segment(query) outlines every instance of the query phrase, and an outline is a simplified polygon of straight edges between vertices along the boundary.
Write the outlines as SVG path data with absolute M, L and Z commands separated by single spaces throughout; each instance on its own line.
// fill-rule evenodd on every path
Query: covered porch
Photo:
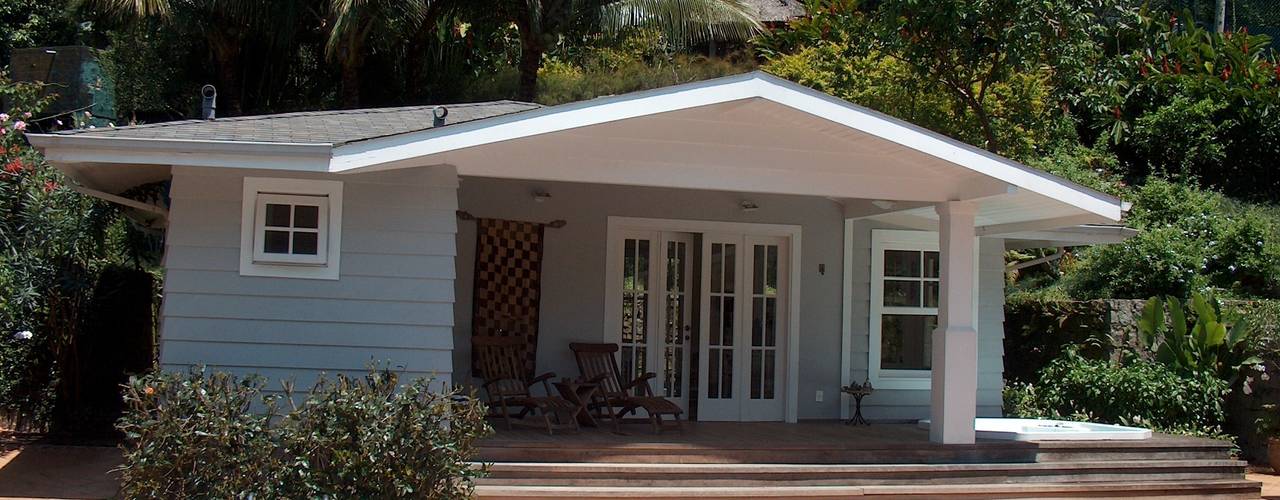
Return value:
M 840 394 L 840 386 L 871 380 L 879 391 L 868 403 L 882 407 L 871 417 L 898 421 L 932 417 L 934 443 L 973 444 L 975 416 L 1000 416 L 1002 260 L 1006 240 L 1101 242 L 1115 235 L 1082 234 L 1080 225 L 1118 222 L 1124 206 L 1114 199 L 917 127 L 763 74 L 751 74 L 494 118 L 482 127 L 469 124 L 337 148 L 333 168 L 353 173 L 400 164 L 433 164 L 455 169 L 459 177 L 458 208 L 473 217 L 565 224 L 545 231 L 536 373 L 578 376 L 568 342 L 617 343 L 624 373 L 641 373 L 671 362 L 672 347 L 686 366 L 676 378 L 660 372 L 654 388 L 681 402 L 700 421 L 797 421 L 847 417 L 852 401 Z M 454 327 L 454 382 L 470 384 L 476 232 L 465 220 L 458 227 Z M 667 249 L 686 248 L 690 284 L 675 292 L 637 283 L 666 283 Z M 880 318 L 909 318 L 899 334 L 900 359 L 882 365 Z M 687 334 L 660 331 L 673 323 L 659 303 L 680 294 L 689 294 Z M 907 281 L 884 276 L 886 250 L 916 261 Z M 915 303 L 898 303 L 877 294 L 875 282 L 902 285 Z M 910 232 L 911 247 L 878 243 L 876 231 Z M 779 281 L 756 289 L 751 279 L 768 274 L 777 265 Z M 777 255 L 758 275 L 750 264 Z M 641 318 L 653 328 L 638 331 Z

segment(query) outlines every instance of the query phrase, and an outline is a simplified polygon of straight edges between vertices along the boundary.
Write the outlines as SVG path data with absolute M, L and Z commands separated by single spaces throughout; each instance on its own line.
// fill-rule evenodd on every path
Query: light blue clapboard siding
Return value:
M 336 176 L 300 175 L 296 177 L 344 181 L 342 248 L 339 280 L 313 280 L 239 276 L 241 203 L 243 176 L 274 177 L 291 176 L 269 171 L 238 171 L 178 167 L 174 169 L 170 223 L 165 260 L 167 275 L 162 317 L 161 364 L 165 370 L 184 370 L 195 364 L 240 374 L 259 373 L 274 381 L 293 377 L 304 390 L 322 372 L 359 375 L 371 364 L 389 367 L 411 377 L 434 376 L 447 382 L 452 375 L 453 319 L 456 242 L 457 177 L 452 168 L 430 168 Z

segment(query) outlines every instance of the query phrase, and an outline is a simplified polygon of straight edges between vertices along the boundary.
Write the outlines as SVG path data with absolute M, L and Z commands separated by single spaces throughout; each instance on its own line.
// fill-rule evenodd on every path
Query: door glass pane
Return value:
M 723 290 L 727 293 L 731 293 L 735 290 L 736 258 L 736 245 L 732 244 L 724 244 L 724 281 Z
M 720 391 L 719 386 L 720 362 L 721 358 L 719 354 L 720 349 L 709 349 L 708 358 L 708 372 L 707 376 L 708 384 L 708 392 L 707 397 L 710 399 L 718 399 Z
M 620 372 L 623 378 L 628 377 L 628 374 L 634 373 L 634 366 L 633 362 L 634 358 L 634 348 L 631 346 L 623 345 L 620 349 Z
M 721 306 L 721 297 L 717 296 L 710 297 L 710 313 L 711 315 L 709 323 L 710 336 L 708 341 L 709 345 L 717 346 L 721 344 L 720 332 L 722 331 L 721 320 L 722 315 Z
M 623 281 L 623 286 L 624 290 L 636 290 L 635 271 L 636 239 L 626 239 L 624 243 Z
M 777 328 L 777 299 L 773 297 L 769 297 L 765 299 L 765 315 L 764 319 L 765 325 L 765 334 L 764 345 L 771 347 L 776 346 Z
M 722 282 L 723 272 L 723 253 L 724 249 L 722 244 L 715 243 L 711 245 L 711 265 L 710 289 L 712 293 L 721 293 L 723 290 Z
M 649 240 L 639 240 L 637 246 L 637 254 L 636 256 L 637 266 L 635 279 L 637 284 L 636 288 L 639 290 L 648 290 L 649 286 L 648 282 L 649 266 Z
M 622 323 L 621 340 L 624 344 L 633 342 L 634 337 L 633 333 L 634 329 L 633 320 L 634 316 L 633 311 L 633 301 L 631 292 L 623 292 L 622 317 Z
M 757 294 L 763 294 L 765 285 L 764 280 L 765 270 L 765 253 L 764 246 L 760 245 L 755 245 L 753 251 L 753 258 L 752 293 Z
M 921 303 L 921 289 L 919 281 L 884 280 L 884 289 L 883 306 L 910 307 L 920 307 Z
M 722 316 L 723 325 L 721 337 L 721 345 L 730 346 L 734 345 L 734 331 L 735 305 L 735 298 L 732 296 L 726 296 L 722 298 L 723 311 Z
M 751 326 L 752 330 L 751 343 L 752 346 L 758 346 L 762 345 L 763 341 L 765 326 L 764 303 L 765 299 L 761 297 L 754 297 L 752 305 L 752 317 Z
M 760 399 L 761 397 L 763 370 L 762 361 L 763 363 L 763 354 L 762 350 L 756 349 L 751 349 L 751 356 L 750 383 L 750 399 Z
M 720 364 L 721 372 L 721 396 L 724 398 L 732 398 L 733 380 L 733 349 L 721 349 L 722 359 Z
M 768 247 L 766 266 L 767 264 L 766 281 L 766 291 L 772 295 L 778 293 L 778 269 L 779 265 L 778 258 L 778 248 L 775 244 Z
M 687 244 L 683 242 L 678 242 L 676 255 L 680 265 L 677 265 L 677 274 L 676 287 L 682 291 L 687 290 L 685 285 L 686 279 L 684 271 L 684 264 L 688 258 L 688 251 Z
M 767 350 L 764 357 L 763 394 L 763 399 L 774 399 L 775 386 L 776 350 Z
M 634 295 L 634 304 L 632 309 L 633 317 L 633 332 L 634 342 L 638 344 L 644 344 L 647 340 L 648 327 L 647 318 L 647 311 L 648 293 L 636 292 Z
M 928 315 L 887 315 L 882 315 L 881 334 L 881 367 L 885 369 L 926 370 L 931 368 L 931 335 L 936 326 L 936 316 Z
M 921 277 L 921 252 L 917 251 L 889 250 L 884 250 L 884 275 L 895 277 Z

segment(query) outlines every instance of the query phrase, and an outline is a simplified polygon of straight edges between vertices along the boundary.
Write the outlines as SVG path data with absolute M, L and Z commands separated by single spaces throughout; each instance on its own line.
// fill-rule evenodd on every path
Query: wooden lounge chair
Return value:
M 556 429 L 579 429 L 575 416 L 580 408 L 566 399 L 552 395 L 547 381 L 555 377 L 555 373 L 545 373 L 530 379 L 525 369 L 526 341 L 523 337 L 473 337 L 472 344 L 477 353 L 477 368 L 481 375 L 491 412 L 495 412 L 505 420 L 508 430 L 514 425 L 545 428 L 550 435 Z M 539 382 L 548 396 L 542 397 L 534 396 L 530 389 Z M 524 420 L 528 416 L 539 417 L 540 422 Z M 512 415 L 512 409 L 519 409 L 519 413 Z
M 676 404 L 662 397 L 655 396 L 648 381 L 657 375 L 651 372 L 632 379 L 629 375 L 625 376 L 619 370 L 615 355 L 620 347 L 616 344 L 571 343 L 570 348 L 574 353 L 583 381 L 598 384 L 600 389 L 594 396 L 588 408 L 613 420 L 616 431 L 618 422 L 646 421 L 652 424 L 655 434 L 666 428 L 673 428 L 683 431 L 679 420 L 684 411 Z M 626 414 L 635 414 L 637 409 L 643 409 L 647 415 L 645 419 L 623 419 Z M 664 424 L 663 415 L 669 416 L 673 424 Z

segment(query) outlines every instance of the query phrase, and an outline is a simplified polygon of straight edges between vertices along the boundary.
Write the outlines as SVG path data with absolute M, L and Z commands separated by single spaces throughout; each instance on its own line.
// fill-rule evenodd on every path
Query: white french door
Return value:
M 698 418 L 707 421 L 764 421 L 783 420 L 785 412 L 784 386 L 786 350 L 789 273 L 788 242 L 787 238 L 731 234 L 704 234 L 702 244 L 702 267 Z
M 647 372 L 654 372 L 658 377 L 650 383 L 656 394 L 668 398 L 687 409 L 690 348 L 689 344 L 692 322 L 691 303 L 694 242 L 694 234 L 652 231 L 625 231 L 620 234 L 621 268 L 609 270 L 622 278 L 617 281 L 622 299 L 619 338 L 619 364 L 624 376 L 635 377 Z

